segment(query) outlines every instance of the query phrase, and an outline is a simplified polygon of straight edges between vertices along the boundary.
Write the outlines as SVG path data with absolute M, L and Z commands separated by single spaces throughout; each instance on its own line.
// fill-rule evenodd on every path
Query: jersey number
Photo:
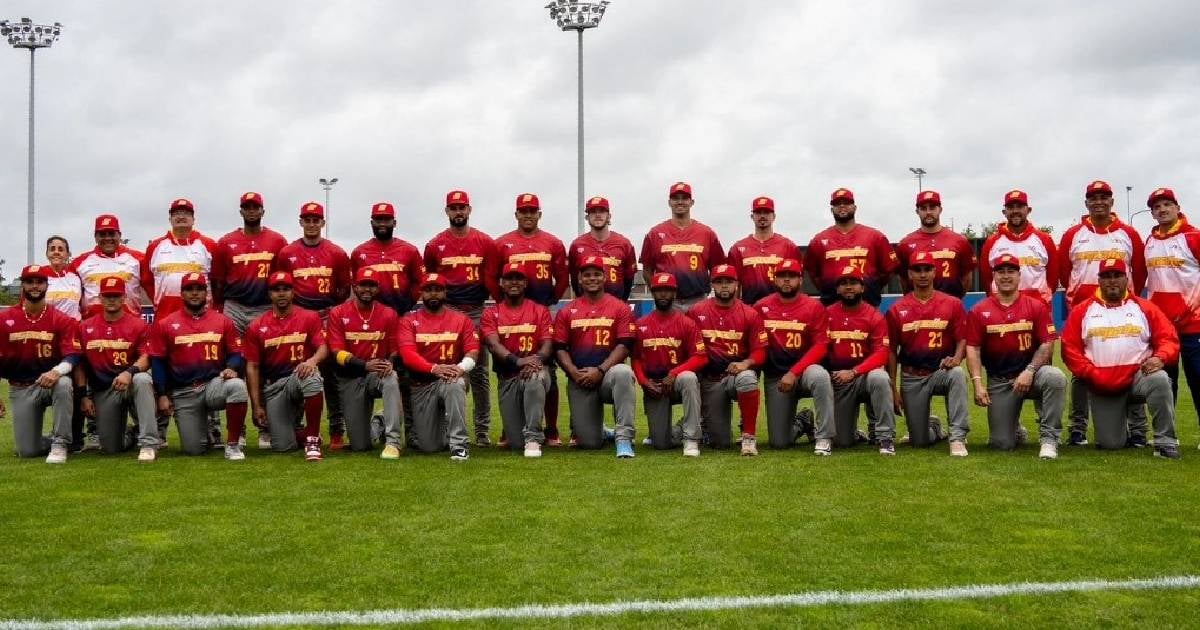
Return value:
M 803 347 L 803 334 L 795 332 L 787 332 L 785 338 L 785 342 L 784 347 L 787 348 L 794 349 Z
M 617 283 L 618 281 L 617 271 L 615 267 L 610 267 L 609 272 L 609 279 L 610 283 Z
M 444 343 L 439 345 L 439 360 L 445 362 L 453 361 L 454 351 L 454 345 Z
M 128 365 L 128 353 L 125 351 L 113 351 L 113 366 L 121 366 Z
M 536 264 L 535 278 L 539 280 L 544 280 L 550 278 L 550 273 L 549 266 L 545 264 Z
M 266 278 L 269 273 L 269 263 L 257 263 L 257 272 L 256 274 L 257 278 Z
M 531 352 L 533 349 L 533 339 L 531 336 L 523 335 L 518 337 L 518 352 Z
M 606 347 L 610 344 L 611 338 L 611 330 L 599 329 L 595 331 L 595 345 L 602 347 Z
M 863 347 L 861 343 L 857 342 L 849 342 L 850 354 L 850 358 L 861 358 L 864 356 Z
M 290 345 L 290 361 L 304 361 L 304 347 L 300 345 Z
M 479 270 L 478 266 L 469 266 L 465 268 L 466 276 L 466 281 L 479 281 Z
M 942 261 L 942 268 L 941 273 L 942 277 L 947 278 L 951 277 L 950 270 L 951 265 L 950 261 Z
M 677 354 L 675 350 L 668 350 L 669 361 L 673 365 L 678 365 L 678 361 Z
M 214 360 L 214 361 L 219 359 L 219 347 L 214 344 L 204 344 L 204 356 L 205 360 Z
M 317 278 L 317 289 L 318 293 L 325 294 L 329 293 L 331 281 L 327 278 Z
M 1032 333 L 1020 333 L 1017 335 L 1019 350 L 1022 351 L 1026 351 L 1032 347 Z
M 43 343 L 41 344 L 36 344 L 36 350 L 38 358 L 48 358 L 52 357 L 53 353 L 53 348 L 51 344 Z
M 694 271 L 699 269 L 700 261 L 698 255 L 693 254 L 689 258 L 689 265 L 690 269 Z
M 939 331 L 931 331 L 929 334 L 928 348 L 941 348 L 943 345 L 943 332 Z

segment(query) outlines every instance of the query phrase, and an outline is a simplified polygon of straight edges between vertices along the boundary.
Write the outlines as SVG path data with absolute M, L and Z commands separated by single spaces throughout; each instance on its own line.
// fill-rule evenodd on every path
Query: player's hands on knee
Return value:
M 652 398 L 661 398 L 664 394 L 664 386 L 660 381 L 648 380 L 646 384 L 643 385 L 643 390 L 646 395 Z
M 366 369 L 368 373 L 374 373 L 381 377 L 387 377 L 394 371 L 391 362 L 386 359 L 381 359 L 377 358 L 366 361 Z
M 166 395 L 162 395 L 158 397 L 157 404 L 157 412 L 160 417 L 168 417 L 173 415 L 173 403 L 170 397 Z
M 80 403 L 80 410 L 83 415 L 89 418 L 96 418 L 96 410 L 94 402 L 91 397 L 84 397 Z
M 229 368 L 225 368 L 220 372 L 219 376 L 224 380 L 228 380 L 239 377 L 235 370 Z
M 317 371 L 316 365 L 309 359 L 298 364 L 295 369 L 295 373 L 298 378 L 303 379 L 308 378 Z
M 795 374 L 788 372 L 782 376 L 777 385 L 778 390 L 783 393 L 790 393 L 794 388 L 798 380 Z
M 123 371 L 114 378 L 111 386 L 114 391 L 123 392 L 129 389 L 132 382 L 132 375 L 128 372 Z
M 1015 393 L 1023 396 L 1031 389 L 1033 382 L 1033 373 L 1027 370 L 1023 370 L 1020 375 L 1015 378 L 1012 384 L 1012 388 Z
M 1163 369 L 1164 365 L 1163 361 L 1160 358 L 1152 356 L 1141 363 L 1141 370 L 1143 373 L 1148 375 Z
M 52 388 L 57 382 L 61 375 L 56 371 L 52 369 L 47 371 L 39 376 L 36 382 L 38 386 L 44 389 Z
M 856 376 L 855 372 L 852 370 L 839 370 L 833 372 L 831 375 L 831 380 L 834 385 L 843 385 L 851 383 Z
M 986 389 L 980 387 L 974 391 L 974 399 L 977 406 L 984 407 L 990 406 L 991 402 L 990 395 Z

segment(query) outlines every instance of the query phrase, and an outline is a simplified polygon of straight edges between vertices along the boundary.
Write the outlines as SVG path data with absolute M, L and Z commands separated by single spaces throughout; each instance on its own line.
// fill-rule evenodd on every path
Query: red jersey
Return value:
M 99 292 L 100 283 L 105 277 L 114 276 L 122 278 L 126 284 L 126 310 L 132 314 L 141 315 L 141 295 L 144 286 L 148 295 L 152 297 L 154 290 L 154 278 L 149 269 L 143 263 L 145 257 L 142 253 L 120 245 L 111 257 L 106 255 L 97 247 L 73 259 L 67 270 L 77 273 L 82 283 L 84 318 L 103 312 Z
M 1063 235 L 1057 251 L 1062 284 L 1066 291 L 1067 303 L 1073 307 L 1090 299 L 1098 288 L 1099 266 L 1103 260 L 1115 258 L 1125 260 L 1130 271 L 1130 288 L 1136 295 L 1141 293 L 1147 278 L 1143 239 L 1130 225 L 1124 224 L 1114 212 L 1111 224 L 1103 228 L 1096 227 L 1088 216 L 1082 217 L 1081 222 L 1068 229 Z
M 393 309 L 374 301 L 366 312 L 361 311 L 356 299 L 351 299 L 329 310 L 327 320 L 326 341 L 331 353 L 346 351 L 355 357 L 364 361 L 381 358 L 386 359 L 399 351 L 396 336 L 399 316 Z
M 576 295 L 583 295 L 582 289 L 578 284 L 579 266 L 586 257 L 593 256 L 601 257 L 608 268 L 608 275 L 605 282 L 605 292 L 621 300 L 628 300 L 637 271 L 637 258 L 632 244 L 625 236 L 610 230 L 608 237 L 602 241 L 597 239 L 591 232 L 578 236 L 570 245 L 568 253 L 568 268 L 571 285 Z
M 402 315 L 413 309 L 420 292 L 419 287 L 420 279 L 424 272 L 424 263 L 420 253 L 414 245 L 402 239 L 394 238 L 386 242 L 373 238 L 357 246 L 349 255 L 353 274 L 363 267 L 368 267 L 385 276 L 379 283 L 378 300 L 395 310 L 397 314 Z
M 869 304 L 861 303 L 855 308 L 847 308 L 840 301 L 827 308 L 829 349 L 825 364 L 829 371 L 852 370 L 859 375 L 867 374 L 870 370 L 886 367 L 891 348 L 886 320 L 878 310 Z
M 500 267 L 509 263 L 521 263 L 526 267 L 528 278 L 526 296 L 538 303 L 547 306 L 555 304 L 563 297 L 569 284 L 568 265 L 564 246 L 561 240 L 549 233 L 540 229 L 532 235 L 526 235 L 519 230 L 515 230 L 499 237 L 495 242 Z M 502 298 L 497 294 L 497 300 Z
M 776 234 L 765 240 L 761 241 L 752 234 L 734 243 L 728 252 L 727 262 L 738 270 L 742 301 L 751 305 L 774 291 L 774 267 L 785 259 L 803 260 L 800 251 L 794 242 L 786 237 Z
M 19 304 L 0 312 L 0 354 L 3 358 L 5 376 L 12 383 L 29 383 L 70 356 L 77 356 L 82 352 L 77 329 L 80 322 L 47 305 L 42 314 L 31 320 L 26 314 L 24 308 Z
M 788 372 L 798 376 L 808 367 L 821 362 L 828 350 L 828 321 L 825 308 L 819 301 L 804 294 L 799 294 L 790 302 L 784 302 L 778 293 L 773 293 L 755 304 L 754 308 L 762 318 L 764 327 L 768 335 L 768 351 L 764 371 L 768 377 L 779 377 Z
M 914 369 L 932 371 L 938 369 L 943 358 L 954 356 L 958 341 L 965 335 L 966 315 L 961 301 L 944 293 L 934 291 L 932 296 L 927 302 L 922 302 L 909 292 L 893 303 L 886 316 L 892 346 L 897 349 L 899 363 Z
M 477 306 L 483 304 L 489 296 L 499 295 L 497 280 L 500 268 L 494 241 L 481 231 L 471 227 L 465 236 L 456 236 L 449 228 L 434 236 L 426 245 L 424 251 L 425 271 L 443 275 L 447 282 L 447 304 L 458 306 Z
M 245 306 L 261 306 L 269 304 L 266 282 L 275 265 L 275 257 L 287 244 L 285 237 L 273 230 L 263 227 L 257 234 L 248 235 L 240 228 L 227 233 L 217 241 L 212 263 L 213 302 L 219 309 L 227 299 Z
M 242 341 L 232 321 L 215 310 L 207 309 L 199 316 L 193 316 L 185 309 L 156 320 L 149 331 L 148 352 L 151 357 L 166 359 L 169 383 L 164 384 L 168 389 L 211 380 L 224 370 L 231 356 L 244 354 Z
M 273 309 L 256 318 L 246 329 L 245 344 L 245 357 L 248 362 L 258 363 L 263 378 L 268 381 L 284 378 L 292 374 L 298 364 L 310 358 L 327 340 L 319 314 L 315 312 L 293 305 L 285 317 L 278 316 Z
M 322 238 L 316 245 L 308 245 L 301 238 L 284 247 L 275 260 L 276 270 L 289 272 L 293 275 L 294 304 L 308 310 L 319 311 L 329 308 L 344 301 L 352 280 L 349 259 L 344 250 L 330 240 Z
M 630 305 L 605 293 L 595 303 L 585 295 L 576 299 L 559 309 L 554 324 L 554 341 L 557 348 L 566 350 L 577 368 L 597 367 L 605 361 L 617 344 L 623 343 L 630 347 L 636 336 Z
M 899 262 L 898 273 L 906 277 L 908 262 L 914 254 L 921 251 L 928 252 L 934 260 L 934 289 L 959 298 L 965 296 L 966 290 L 961 278 L 975 269 L 977 261 L 970 243 L 963 235 L 944 227 L 933 233 L 927 233 L 917 229 L 906 236 L 897 244 L 896 253 Z
M 633 355 L 633 368 L 640 383 L 646 384 L 648 380 L 661 380 L 669 374 L 678 374 L 685 371 L 699 372 L 702 367 L 707 364 L 707 352 L 697 324 L 680 310 L 672 309 L 664 313 L 656 309 L 635 322 L 636 340 Z
M 414 365 L 418 359 L 433 365 L 459 363 L 467 353 L 481 349 L 478 334 L 469 317 L 451 308 L 442 308 L 439 313 L 432 313 L 426 308 L 418 308 L 401 319 L 398 326 L 397 341 L 414 381 L 426 383 L 435 379 L 428 371 L 420 368 L 427 366 Z
M 981 360 L 989 375 L 1010 378 L 1017 376 L 1032 360 L 1040 344 L 1057 340 L 1057 333 L 1048 306 L 1038 298 L 1018 293 L 1017 301 L 1006 307 L 993 295 L 976 304 L 967 316 L 966 339 L 969 346 L 980 348 Z
M 194 229 L 187 238 L 177 239 L 171 231 L 149 243 L 142 262 L 142 286 L 152 299 L 158 317 L 184 309 L 180 283 L 185 275 L 192 272 L 211 275 L 213 258 L 216 244 L 213 240 Z M 211 293 L 207 301 L 212 302 Z
M 836 226 L 832 226 L 819 233 L 811 240 L 805 256 L 804 265 L 815 286 L 820 290 L 823 302 L 831 303 L 836 300 L 836 282 L 842 270 L 848 266 L 857 266 L 865 278 L 866 298 L 871 298 L 872 303 L 887 285 L 890 278 L 899 265 L 898 259 L 888 239 L 879 230 L 857 223 L 849 232 L 843 233 Z
M 1029 225 L 1024 232 L 1018 234 L 1011 231 L 1007 224 L 1001 224 L 997 229 L 983 244 L 980 255 L 980 282 L 989 295 L 995 292 L 992 269 L 992 263 L 1003 255 L 1012 255 L 1020 260 L 1020 274 L 1019 289 L 1022 293 L 1036 297 L 1049 304 L 1060 279 L 1059 262 L 1056 245 L 1050 235 Z
M 1147 299 L 1159 307 L 1174 324 L 1181 335 L 1200 333 L 1200 230 L 1190 225 L 1185 216 L 1181 215 L 1174 225 L 1166 229 L 1161 226 L 1154 227 L 1146 240 L 1144 249 L 1147 269 Z
M 519 307 L 512 307 L 505 300 L 484 310 L 481 319 L 481 334 L 485 340 L 492 335 L 496 335 L 503 346 L 517 357 L 523 357 L 534 355 L 545 341 L 553 338 L 553 326 L 549 310 L 531 299 L 524 299 Z M 519 372 L 499 361 L 493 361 L 493 370 L 503 377 L 513 377 Z
M 753 357 L 756 364 L 761 366 L 765 360 L 768 341 L 762 318 L 755 309 L 736 299 L 730 307 L 723 307 L 713 297 L 694 305 L 686 314 L 696 322 L 706 347 L 708 362 L 702 373 L 713 377 L 724 375 L 729 364 Z
M 101 390 L 109 388 L 114 378 L 138 360 L 141 355 L 148 353 L 149 327 L 141 317 L 123 312 L 115 322 L 106 321 L 103 314 L 93 316 L 83 321 L 80 327 L 80 339 L 87 368 L 88 380 L 93 389 Z
M 1178 362 L 1180 350 L 1180 341 L 1177 331 L 1165 314 L 1150 301 L 1129 294 L 1120 304 L 1111 305 L 1105 302 L 1096 290 L 1091 297 L 1071 310 L 1065 323 L 1061 341 L 1062 359 L 1072 374 L 1088 383 L 1090 389 L 1099 393 L 1111 395 L 1128 391 L 1142 362 L 1151 357 L 1157 357 L 1167 366 Z
M 707 226 L 693 219 L 686 228 L 679 228 L 669 219 L 651 228 L 644 238 L 640 260 L 644 269 L 654 273 L 670 273 L 674 275 L 678 284 L 677 299 L 686 300 L 707 295 L 711 288 L 709 274 L 711 268 L 726 262 L 725 252 L 715 232 Z

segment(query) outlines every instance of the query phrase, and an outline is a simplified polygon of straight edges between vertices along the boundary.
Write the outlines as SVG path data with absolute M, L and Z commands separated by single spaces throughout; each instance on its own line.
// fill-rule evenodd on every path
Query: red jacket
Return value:
M 1160 309 L 1149 301 L 1130 294 L 1121 304 L 1109 305 L 1097 293 L 1071 310 L 1061 337 L 1063 359 L 1069 370 L 1077 377 L 1087 382 L 1090 389 L 1100 394 L 1111 395 L 1123 393 L 1129 389 L 1142 362 L 1151 357 L 1158 357 L 1166 366 L 1178 362 L 1180 347 L 1179 337 L 1172 323 Z

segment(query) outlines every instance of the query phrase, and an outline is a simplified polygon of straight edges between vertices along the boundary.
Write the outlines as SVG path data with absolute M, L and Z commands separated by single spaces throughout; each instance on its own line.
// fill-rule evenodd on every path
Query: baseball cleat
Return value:
M 159 450 L 163 450 L 168 448 L 168 443 L 166 437 L 160 435 L 158 445 L 155 447 Z
M 1048 442 L 1040 444 L 1039 459 L 1057 459 L 1058 455 L 1058 443 Z
M 1126 448 L 1144 448 L 1148 446 L 1147 440 L 1144 435 L 1131 435 L 1127 437 Z
M 461 446 L 451 448 L 450 453 L 450 459 L 453 461 L 464 461 L 469 459 L 469 453 L 467 448 L 462 446 Z
M 1181 457 L 1177 446 L 1173 445 L 1164 445 L 1160 446 L 1155 446 L 1154 451 L 1154 456 L 1156 457 L 1174 460 L 1178 460 Z
M 210 448 L 216 448 L 225 443 L 222 439 L 220 429 L 216 428 L 212 428 L 210 432 L 209 440 L 209 444 Z
M 157 449 L 153 447 L 143 447 L 139 450 L 138 461 L 143 463 L 147 463 L 155 461 Z
M 554 437 L 546 438 L 545 445 L 549 447 L 559 447 L 563 446 L 563 442 L 561 441 L 560 437 L 556 436 Z
M 811 409 L 804 408 L 800 410 L 795 417 L 793 423 L 797 440 L 801 437 L 806 437 L 810 443 L 814 443 L 815 427 L 813 413 Z
M 950 442 L 950 455 L 956 457 L 968 457 L 968 451 L 965 442 L 957 440 Z
M 388 443 L 382 451 L 380 455 L 380 459 L 391 460 L 395 460 L 400 458 L 401 452 L 397 446 Z
M 508 449 L 510 445 L 506 435 L 502 435 L 500 439 L 497 444 L 497 447 L 501 449 Z
M 686 457 L 700 457 L 700 452 L 699 445 L 696 440 L 683 440 L 683 455 Z
M 652 447 L 653 446 L 653 442 L 651 438 L 649 437 L 644 437 L 641 443 L 644 446 L 648 447 Z
M 1019 446 L 1026 444 L 1028 441 L 1028 433 L 1025 427 L 1018 423 L 1016 429 L 1016 433 L 1015 437 L 1016 445 Z
M 577 447 L 578 445 L 578 440 L 576 436 L 572 435 L 569 441 L 569 447 Z
M 486 433 L 480 433 L 476 435 L 475 441 L 475 445 L 482 448 L 486 448 L 492 445 L 489 435 Z
M 99 435 L 96 433 L 91 433 L 85 436 L 82 451 L 99 451 L 101 448 Z
M 614 430 L 606 426 L 602 427 L 603 441 L 607 443 L 610 442 L 614 442 L 616 439 L 616 435 Z
M 311 438 L 311 437 L 306 440 L 305 455 L 306 461 L 321 461 L 323 458 L 319 438 Z
M 60 444 L 54 444 L 45 460 L 47 464 L 62 464 L 66 463 L 68 455 L 66 445 Z
M 258 437 L 258 449 L 263 450 L 269 450 L 271 447 L 271 441 L 269 432 L 264 431 L 260 431 Z
M 345 442 L 343 434 L 330 434 L 330 442 L 329 449 L 332 451 L 342 451 L 345 447 Z
M 530 441 L 525 443 L 524 448 L 524 457 L 529 458 L 540 458 L 542 454 L 541 444 L 535 441 Z
M 750 457 L 759 455 L 756 446 L 756 437 L 752 435 L 743 434 L 741 441 L 741 455 Z
M 892 439 L 885 438 L 878 441 L 879 453 L 885 456 L 893 456 L 896 452 L 894 443 Z
M 621 439 L 616 441 L 616 457 L 622 459 L 635 457 L 635 453 L 631 441 L 627 439 Z
M 929 422 L 930 430 L 933 437 L 933 442 L 936 443 L 946 439 L 948 436 L 939 416 L 933 415 L 929 415 Z
M 814 454 L 820 456 L 829 456 L 832 452 L 832 440 L 825 438 L 818 438 L 815 443 Z
M 1068 444 L 1070 446 L 1085 446 L 1089 444 L 1085 432 L 1081 431 L 1071 431 L 1069 435 Z
M 224 448 L 224 456 L 226 460 L 235 461 L 243 461 L 245 458 L 241 444 L 232 443 L 234 444 L 226 444 Z
M 375 414 L 371 417 L 370 424 L 370 432 L 372 444 L 378 443 L 383 441 L 385 430 L 383 414 Z

